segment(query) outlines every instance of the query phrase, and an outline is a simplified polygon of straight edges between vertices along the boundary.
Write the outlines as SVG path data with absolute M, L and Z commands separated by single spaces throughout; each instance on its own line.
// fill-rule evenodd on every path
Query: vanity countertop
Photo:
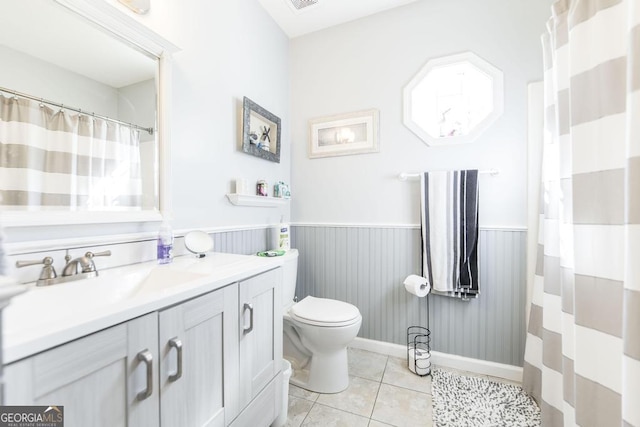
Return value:
M 3 363 L 10 363 L 42 351 L 148 313 L 167 307 L 238 281 L 275 268 L 282 264 L 278 259 L 244 255 L 213 253 L 199 259 L 192 256 L 177 257 L 171 264 L 158 265 L 155 261 L 101 271 L 99 277 L 43 287 L 25 285 L 28 291 L 13 298 L 3 312 Z
M 11 299 L 16 296 L 25 292 L 24 286 L 18 285 L 12 278 L 5 276 L 0 275 L 0 310 L 8 304 Z

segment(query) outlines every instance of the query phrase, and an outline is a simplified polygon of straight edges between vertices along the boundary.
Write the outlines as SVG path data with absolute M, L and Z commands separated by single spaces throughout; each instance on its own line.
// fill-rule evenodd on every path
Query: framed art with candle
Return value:
M 379 112 L 376 108 L 368 110 L 338 115 L 317 118 L 309 120 L 309 158 L 317 158 L 379 152 Z

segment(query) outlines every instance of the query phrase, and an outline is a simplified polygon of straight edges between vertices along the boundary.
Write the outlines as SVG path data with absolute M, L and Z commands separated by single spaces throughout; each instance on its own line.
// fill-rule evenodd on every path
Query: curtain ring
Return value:
M 40 108 L 44 108 L 45 106 L 43 98 L 41 98 L 39 105 Z

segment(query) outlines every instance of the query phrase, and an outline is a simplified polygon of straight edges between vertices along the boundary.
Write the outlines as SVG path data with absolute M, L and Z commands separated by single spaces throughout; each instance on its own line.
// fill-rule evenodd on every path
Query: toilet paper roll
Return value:
M 236 189 L 236 193 L 239 194 L 243 194 L 245 195 L 254 193 L 250 190 L 249 185 L 249 180 L 247 179 L 241 178 L 237 178 L 235 181 Z
M 427 295 L 430 291 L 431 287 L 426 278 L 419 276 L 415 275 L 411 275 L 406 278 L 404 282 L 405 288 L 408 292 L 419 297 L 423 297 Z
M 418 349 L 410 348 L 408 351 L 408 357 L 409 361 L 408 366 L 411 371 L 412 372 L 422 376 L 430 374 L 431 363 L 430 359 L 431 355 L 428 351 L 422 349 Z

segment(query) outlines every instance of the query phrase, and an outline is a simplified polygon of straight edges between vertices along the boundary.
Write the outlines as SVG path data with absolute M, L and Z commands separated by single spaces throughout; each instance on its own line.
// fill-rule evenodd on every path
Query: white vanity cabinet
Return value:
M 282 316 L 281 293 L 282 269 L 276 269 L 240 282 L 239 287 L 239 296 L 241 323 L 239 340 L 240 344 L 240 407 L 247 407 L 233 423 L 232 427 L 255 426 L 267 426 L 278 416 L 281 406 L 282 379 L 280 373 L 282 365 Z
M 64 405 L 65 426 L 98 426 L 159 426 L 159 403 L 157 390 L 158 356 L 157 313 L 151 313 L 19 361 L 5 367 L 5 405 Z
M 238 350 L 239 346 L 237 338 L 238 322 L 238 285 L 234 284 L 160 312 L 159 317 L 160 365 L 160 409 L 162 426 L 173 427 L 192 426 L 197 427 L 226 425 L 238 413 L 237 400 L 232 397 L 237 394 L 238 376 Z
M 133 319 L 20 360 L 5 366 L 5 405 L 64 405 L 65 427 L 103 426 L 161 427 L 267 426 L 276 418 L 281 407 L 282 322 L 281 309 L 281 269 L 277 268 Z

